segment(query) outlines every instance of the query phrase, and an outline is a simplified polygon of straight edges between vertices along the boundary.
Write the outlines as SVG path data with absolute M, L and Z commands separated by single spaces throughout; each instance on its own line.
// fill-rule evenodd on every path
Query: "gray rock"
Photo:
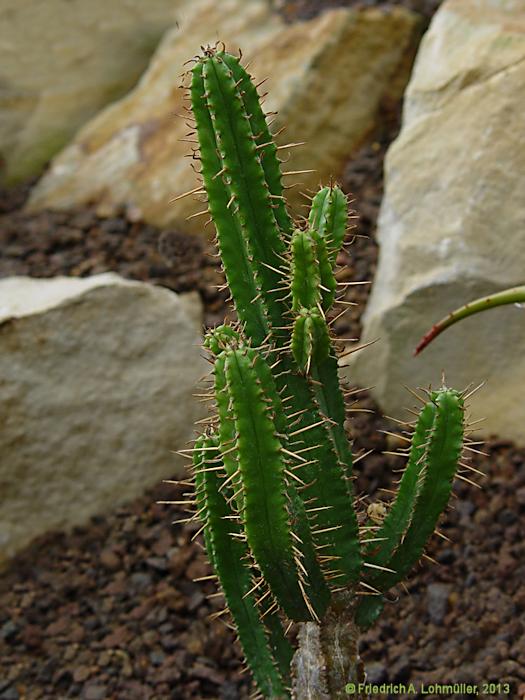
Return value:
M 20 696 L 19 692 L 18 691 L 15 686 L 10 686 L 0 694 L 0 699 L 3 700 L 19 700 Z
M 444 315 L 467 301 L 525 282 L 525 200 L 522 186 L 525 169 L 525 132 L 523 128 L 523 86 L 525 82 L 525 17 L 522 0 L 495 3 L 490 0 L 447 0 L 437 12 L 423 40 L 407 92 L 401 133 L 388 153 L 385 171 L 386 187 L 379 222 L 380 259 L 364 321 L 363 342 L 379 339 L 372 347 L 350 356 L 348 376 L 362 386 L 374 385 L 373 395 L 387 414 L 406 417 L 402 409 L 414 403 L 402 386 L 439 386 L 443 369 L 448 384 L 460 388 L 485 381 L 487 385 L 471 399 L 471 416 L 486 419 L 480 429 L 524 444 L 525 403 L 522 398 L 525 385 L 525 310 L 504 307 L 465 320 L 436 339 L 422 355 L 414 359 L 412 352 L 423 334 Z
M 85 685 L 82 696 L 84 700 L 105 700 L 107 697 L 107 690 L 106 686 L 100 685 Z
M 132 585 L 138 590 L 143 591 L 150 587 L 152 582 L 152 578 L 150 574 L 143 572 L 136 572 L 131 575 L 130 580 Z
M 366 682 L 373 684 L 378 684 L 382 683 L 386 681 L 388 677 L 387 670 L 384 664 L 378 662 L 366 665 L 365 669 L 366 673 Z
M 183 472 L 182 459 L 172 454 L 192 438 L 194 421 L 202 416 L 203 408 L 192 396 L 199 378 L 207 372 L 208 365 L 200 355 L 201 303 L 195 294 L 179 296 L 166 289 L 124 280 L 111 273 L 85 279 L 59 278 L 44 280 L 19 277 L 0 280 L 0 451 L 2 458 L 0 465 L 0 559 L 13 554 L 33 538 L 50 530 L 85 523 L 92 515 L 106 511 L 143 493 L 145 489 L 163 479 Z
M 102 0 L 67 0 L 46 0 L 45 4 L 38 0 L 3 0 L 0 9 L 0 157 L 5 169 L 4 177 L 11 182 L 39 173 L 48 160 L 69 141 L 77 129 L 101 108 L 124 94 L 133 86 L 145 68 L 162 35 L 180 16 L 181 8 L 198 0 L 113 0 L 109 3 Z
M 427 610 L 430 620 L 436 625 L 441 625 L 448 610 L 448 600 L 450 592 L 450 586 L 442 583 L 433 583 L 428 586 L 427 593 Z

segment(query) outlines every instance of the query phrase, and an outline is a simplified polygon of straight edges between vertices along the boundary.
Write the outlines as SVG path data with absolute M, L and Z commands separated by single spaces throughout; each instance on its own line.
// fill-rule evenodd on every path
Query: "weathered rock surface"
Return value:
M 161 479 L 183 471 L 180 458 L 171 453 L 192 438 L 194 421 L 202 416 L 201 405 L 191 396 L 199 379 L 206 371 L 207 363 L 201 358 L 198 345 L 202 311 L 196 294 L 178 296 L 169 290 L 125 280 L 110 272 L 87 279 L 57 278 L 48 280 L 17 277 L 0 280 L 0 455 L 0 561 L 43 532 L 86 522 L 91 515 L 109 510 L 116 504 L 136 496 Z
M 256 80 L 269 77 L 266 110 L 279 112 L 271 128 L 276 132 L 286 124 L 286 132 L 279 137 L 281 144 L 306 140 L 307 145 L 293 151 L 287 170 L 317 169 L 315 173 L 287 178 L 290 182 L 301 181 L 302 185 L 289 191 L 297 204 L 306 200 L 296 191 L 317 187 L 319 180 L 340 174 L 344 162 L 373 128 L 379 105 L 402 94 L 412 60 L 418 24 L 417 17 L 402 8 L 328 11 L 311 21 L 288 25 L 269 10 L 268 2 L 229 0 L 219 3 L 209 0 L 188 10 L 182 35 L 177 28 L 167 34 L 138 86 L 121 101 L 107 108 L 82 129 L 74 140 L 56 159 L 33 193 L 30 207 L 68 208 L 87 202 L 97 202 L 101 214 L 110 214 L 122 206 L 148 221 L 162 226 L 174 223 L 186 230 L 201 231 L 205 219 L 196 218 L 186 223 L 185 218 L 203 208 L 201 203 L 190 197 L 170 205 L 170 199 L 198 185 L 187 157 L 191 147 L 180 140 L 190 129 L 176 114 L 183 114 L 184 92 L 178 88 L 183 65 L 205 44 L 223 40 L 231 52 L 241 48 Z
M 162 35 L 177 19 L 179 8 L 188 2 L 179 0 L 113 0 L 109 3 L 101 1 L 65 0 L 3 0 L 0 7 L 0 161 L 5 169 L 3 176 L 10 182 L 39 172 L 44 164 L 71 139 L 78 127 L 98 112 L 101 107 L 125 94 L 142 74 Z
M 486 387 L 472 399 L 473 415 L 488 418 L 480 429 L 525 443 L 525 317 L 523 309 L 502 308 L 468 319 L 444 333 L 417 359 L 411 355 L 423 332 L 448 312 L 467 301 L 525 281 L 525 200 L 523 196 L 523 175 L 525 171 L 524 91 L 525 87 L 525 15 L 521 0 L 496 3 L 486 0 L 448 0 L 437 13 L 422 43 L 407 92 L 402 132 L 388 154 L 386 166 L 386 192 L 379 219 L 380 260 L 364 322 L 364 341 L 381 338 L 375 345 L 353 356 L 350 377 L 362 385 L 375 384 L 374 395 L 387 413 L 398 415 L 402 406 L 413 403 L 401 384 L 425 386 L 439 383 L 442 369 L 446 370 L 447 383 L 462 388 L 469 383 L 486 380 Z

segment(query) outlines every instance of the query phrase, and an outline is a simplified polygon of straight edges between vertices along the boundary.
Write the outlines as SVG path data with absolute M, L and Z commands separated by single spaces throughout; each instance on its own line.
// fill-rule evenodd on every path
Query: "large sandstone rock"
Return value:
M 0 282 L 0 561 L 45 531 L 86 522 L 91 515 L 109 510 L 122 501 L 136 496 L 161 479 L 182 472 L 181 459 L 172 453 L 192 437 L 194 421 L 201 417 L 201 407 L 192 396 L 196 383 L 207 367 L 198 348 L 201 319 L 200 301 L 194 294 L 179 296 L 166 289 L 124 280 L 111 273 L 86 279 L 58 278 L 47 280 L 13 277 Z
M 74 142 L 55 159 L 50 169 L 33 192 L 30 207 L 66 208 L 95 201 L 101 214 L 109 214 L 123 205 L 153 223 L 162 226 L 175 223 L 186 230 L 201 231 L 204 220 L 197 218 L 186 223 L 185 218 L 203 207 L 191 197 L 171 205 L 169 200 L 198 184 L 187 157 L 191 147 L 180 140 L 189 130 L 183 119 L 174 116 L 183 112 L 184 92 L 178 88 L 184 63 L 198 52 L 200 46 L 221 39 L 233 53 L 240 47 L 257 81 L 269 76 L 266 109 L 280 111 L 273 125 L 274 132 L 287 125 L 280 143 L 308 141 L 301 149 L 296 149 L 287 166 L 288 170 L 317 169 L 317 173 L 301 175 L 289 181 L 301 180 L 302 186 L 288 191 L 292 194 L 307 187 L 316 188 L 320 180 L 339 174 L 347 157 L 359 146 L 373 127 L 380 103 L 400 97 L 407 79 L 418 27 L 416 16 L 398 7 L 389 11 L 336 9 L 310 21 L 287 26 L 264 2 L 239 0 L 207 1 L 188 10 L 182 35 L 177 28 L 166 36 L 138 86 L 122 100 L 106 109 L 81 130 Z M 306 200 L 296 193 L 295 202 Z
M 473 414 L 487 419 L 480 429 L 525 443 L 525 311 L 514 308 L 502 308 L 468 319 L 442 334 L 420 357 L 412 358 L 413 349 L 425 330 L 452 309 L 472 299 L 525 281 L 525 199 L 522 192 L 525 167 L 524 93 L 525 87 L 525 14 L 522 0 L 508 0 L 498 3 L 487 0 L 449 0 L 440 8 L 423 40 L 407 93 L 401 134 L 388 153 L 386 168 L 386 192 L 379 223 L 380 259 L 372 294 L 364 319 L 364 341 L 380 338 L 379 342 L 355 356 L 349 376 L 363 385 L 375 384 L 374 395 L 389 414 L 398 414 L 402 406 L 412 403 L 401 384 L 424 385 L 439 383 L 442 368 L 446 370 L 447 382 L 460 388 L 471 382 L 486 380 L 486 387 L 473 398 Z
M 142 74 L 164 31 L 173 25 L 179 13 L 179 6 L 187 4 L 181 0 L 113 0 L 109 2 L 101 0 L 22 0 L 3 0 L 0 4 L 0 159 L 4 169 L 3 178 L 12 181 L 38 173 L 46 162 L 71 139 L 77 128 L 98 112 L 101 107 L 125 94 Z

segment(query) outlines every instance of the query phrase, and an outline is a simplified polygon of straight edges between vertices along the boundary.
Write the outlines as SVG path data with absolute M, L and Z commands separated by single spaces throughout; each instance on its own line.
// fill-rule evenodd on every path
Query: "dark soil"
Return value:
M 192 541 L 198 526 L 171 523 L 185 516 L 174 507 L 156 505 L 156 500 L 181 500 L 183 488 L 163 484 L 110 516 L 94 518 L 88 526 L 66 533 L 49 534 L 29 547 L 12 561 L 0 584 L 0 700 L 112 700 L 247 699 L 251 687 L 232 633 L 220 620 L 207 619 L 223 607 L 211 581 L 193 581 L 210 573 L 199 537 Z M 486 692 L 483 697 L 525 698 L 525 451 L 491 439 L 482 448 L 488 456 L 472 453 L 472 465 L 487 474 L 481 491 L 464 482 L 456 483 L 454 501 L 439 529 L 449 540 L 434 538 L 427 553 L 438 563 L 424 562 L 386 609 L 376 626 L 362 637 L 362 652 L 371 682 L 422 683 L 475 683 L 482 695 L 482 682 L 509 682 L 510 693 Z M 198 289 L 205 305 L 205 324 L 214 325 L 228 313 L 224 292 L 216 291 L 223 278 L 212 245 L 197 237 L 170 230 L 163 231 L 120 217 L 100 219 L 90 210 L 27 215 L 21 208 L 30 184 L 0 194 L 0 276 L 19 274 L 46 277 L 62 274 L 83 276 L 111 270 L 124 276 L 166 286 L 178 292 Z M 380 128 L 348 164 L 343 179 L 344 189 L 354 195 L 357 214 L 354 244 L 341 257 L 340 281 L 365 281 L 374 278 L 377 251 L 373 236 L 381 196 L 383 155 L 398 128 L 398 113 L 385 112 Z M 401 460 L 382 451 L 398 447 L 396 439 L 378 431 L 398 429 L 381 417 L 365 393 L 357 398 L 350 428 L 357 453 L 373 451 L 357 465 L 356 492 L 384 498 Z M 357 302 L 333 326 L 338 337 L 360 337 L 359 315 L 366 300 L 368 285 L 348 286 L 347 301 Z M 315 3 L 304 1 L 289 11 L 308 13 Z M 469 697 L 457 691 L 439 697 Z M 417 4 L 433 9 L 437 1 Z M 392 692 L 386 697 L 405 697 Z

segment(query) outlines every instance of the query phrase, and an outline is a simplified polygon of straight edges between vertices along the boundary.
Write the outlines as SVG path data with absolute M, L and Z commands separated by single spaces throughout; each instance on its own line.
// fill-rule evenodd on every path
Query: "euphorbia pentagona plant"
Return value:
M 345 430 L 345 398 L 338 379 L 338 361 L 327 317 L 339 291 L 334 269 L 348 226 L 347 198 L 337 186 L 323 187 L 314 195 L 308 217 L 294 223 L 286 208 L 278 153 L 255 87 L 238 58 L 217 48 L 206 48 L 190 70 L 190 94 L 202 186 L 217 235 L 217 243 L 238 320 L 209 331 L 204 344 L 214 358 L 213 391 L 214 413 L 192 450 L 196 515 L 202 522 L 205 547 L 232 616 L 245 657 L 262 698 L 346 698 L 345 684 L 363 679 L 357 646 L 359 628 L 367 628 L 380 614 L 386 593 L 407 575 L 420 557 L 448 502 L 464 442 L 464 399 L 461 393 L 444 387 L 430 392 L 413 427 L 406 467 L 393 502 L 358 514 L 352 487 L 353 456 Z M 298 640 L 294 650 L 289 638 L 289 628 Z

